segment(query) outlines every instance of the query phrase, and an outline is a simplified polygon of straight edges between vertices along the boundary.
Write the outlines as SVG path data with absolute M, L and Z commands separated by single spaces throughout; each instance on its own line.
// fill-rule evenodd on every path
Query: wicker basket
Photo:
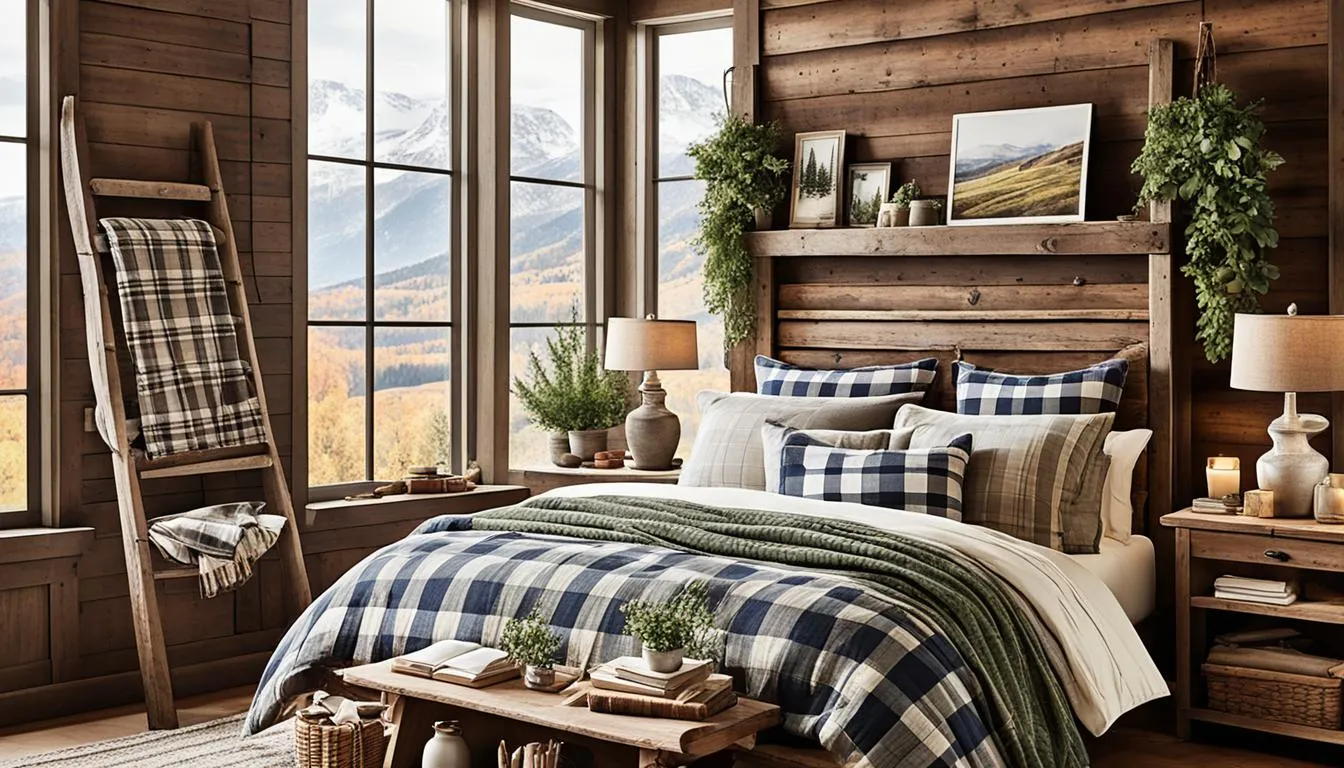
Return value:
M 1202 668 L 1207 680 L 1208 707 L 1214 710 L 1251 717 L 1336 730 L 1341 727 L 1341 679 L 1320 677 L 1205 663 Z
M 358 725 L 354 723 L 335 725 L 308 719 L 301 715 L 295 718 L 294 746 L 298 768 L 382 768 L 386 745 L 386 724 L 380 719 L 361 721 Z

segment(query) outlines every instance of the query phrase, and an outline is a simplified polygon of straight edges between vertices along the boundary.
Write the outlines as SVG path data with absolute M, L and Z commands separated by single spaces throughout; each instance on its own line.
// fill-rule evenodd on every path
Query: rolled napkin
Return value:
M 1279 672 L 1325 678 L 1344 676 L 1344 663 L 1339 659 L 1312 655 L 1286 648 L 1255 648 L 1216 646 L 1210 650 L 1206 661 L 1211 664 Z

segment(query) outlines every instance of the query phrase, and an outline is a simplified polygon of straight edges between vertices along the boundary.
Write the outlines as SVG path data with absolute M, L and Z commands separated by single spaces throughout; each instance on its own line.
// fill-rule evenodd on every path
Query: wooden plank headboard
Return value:
M 1008 372 L 1034 374 L 1073 370 L 1113 357 L 1123 349 L 1132 366 L 1115 428 L 1159 427 L 1150 423 L 1150 254 L 1168 251 L 1169 225 L 1138 222 L 1117 227 L 1116 223 L 1036 226 L 767 232 L 748 238 L 759 265 L 757 351 L 804 367 L 827 368 L 896 363 L 932 356 L 940 359 L 939 376 L 928 402 L 931 406 L 955 411 L 953 359 Z M 1150 530 L 1146 509 L 1148 467 L 1135 474 L 1136 532 Z

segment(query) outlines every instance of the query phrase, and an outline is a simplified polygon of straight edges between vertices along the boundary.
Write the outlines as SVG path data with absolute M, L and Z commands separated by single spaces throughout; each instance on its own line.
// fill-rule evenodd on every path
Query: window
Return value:
M 540 350 L 555 327 L 576 321 L 586 326 L 590 343 L 595 343 L 601 318 L 596 317 L 595 171 L 593 161 L 595 140 L 593 87 L 596 25 L 592 22 L 515 5 L 511 23 L 510 354 L 511 376 L 524 373 L 529 351 Z M 547 439 L 531 424 L 515 399 L 510 397 L 509 464 L 516 467 L 547 463 Z
M 38 164 L 32 160 L 37 150 L 33 127 L 36 109 L 30 110 L 31 97 L 37 93 L 29 76 L 34 76 L 28 31 L 36 27 L 26 15 L 37 11 L 35 2 L 12 2 L 0 4 L 0 514 L 38 510 L 34 461 L 30 457 L 38 454 L 38 418 L 34 418 L 37 398 L 37 365 L 30 363 L 30 350 L 35 350 L 38 328 L 28 320 L 36 315 L 37 276 L 35 206 L 28 205 Z M 31 515 L 5 515 L 7 523 L 24 524 Z
M 656 95 L 656 157 L 653 165 L 653 192 L 656 217 L 653 229 L 657 281 L 654 305 L 659 317 L 669 319 L 694 319 L 698 325 L 699 370 L 659 372 L 668 393 L 667 406 L 683 420 L 682 439 L 677 455 L 687 457 L 699 422 L 694 394 L 705 389 L 728 391 L 730 376 L 725 364 L 722 321 L 706 311 L 703 298 L 703 256 L 689 245 L 700 227 L 697 205 L 704 191 L 704 183 L 693 179 L 694 163 L 686 154 L 687 146 L 712 134 L 725 111 L 724 76 L 732 64 L 732 31 L 729 19 L 656 27 L 652 33 L 653 91 Z
M 409 465 L 456 462 L 453 417 L 462 398 L 452 374 L 457 347 L 458 179 L 455 173 L 456 35 L 461 7 L 453 0 L 331 0 L 309 16 L 308 187 L 308 480 L 310 486 L 402 477 Z

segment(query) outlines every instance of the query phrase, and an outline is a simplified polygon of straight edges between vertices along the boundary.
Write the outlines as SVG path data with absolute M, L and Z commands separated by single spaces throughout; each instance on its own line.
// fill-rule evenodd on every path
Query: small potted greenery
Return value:
M 689 583 L 672 599 L 664 603 L 628 602 L 621 609 L 625 618 L 625 632 L 641 642 L 643 663 L 652 671 L 663 673 L 674 672 L 680 669 L 687 652 L 712 659 L 715 655 L 710 647 L 714 616 L 708 605 L 708 587 L 704 581 Z
M 588 348 L 585 330 L 579 319 L 577 307 L 571 307 L 571 325 L 557 327 L 554 335 L 546 339 L 546 361 L 534 351 L 530 352 L 525 377 L 514 377 L 512 389 L 526 414 L 538 427 L 551 433 L 551 460 L 560 465 L 566 452 L 590 462 L 595 453 L 607 449 L 607 430 L 622 423 L 627 411 L 629 383 L 626 373 L 602 370 L 600 354 Z
M 909 226 L 910 205 L 913 200 L 921 194 L 921 189 L 917 181 L 912 179 L 903 183 L 892 196 L 889 202 L 895 206 L 895 214 L 892 226 Z
M 690 146 L 686 152 L 696 163 L 695 178 L 705 181 L 705 191 L 698 205 L 701 216 L 700 228 L 692 246 L 704 256 L 704 294 L 707 310 L 724 318 L 725 347 L 730 347 L 754 333 L 755 315 L 751 288 L 753 261 L 743 236 L 751 227 L 761 230 L 770 228 L 770 213 L 785 197 L 789 162 L 772 154 L 779 143 L 780 131 L 776 123 L 757 125 L 731 113 L 722 120 L 718 131 L 704 141 Z
M 547 623 L 535 608 L 525 619 L 509 619 L 503 629 L 499 648 L 506 652 L 509 658 L 524 667 L 524 685 L 534 689 L 549 689 L 555 685 L 555 656 L 561 645 L 561 638 L 553 632 Z

